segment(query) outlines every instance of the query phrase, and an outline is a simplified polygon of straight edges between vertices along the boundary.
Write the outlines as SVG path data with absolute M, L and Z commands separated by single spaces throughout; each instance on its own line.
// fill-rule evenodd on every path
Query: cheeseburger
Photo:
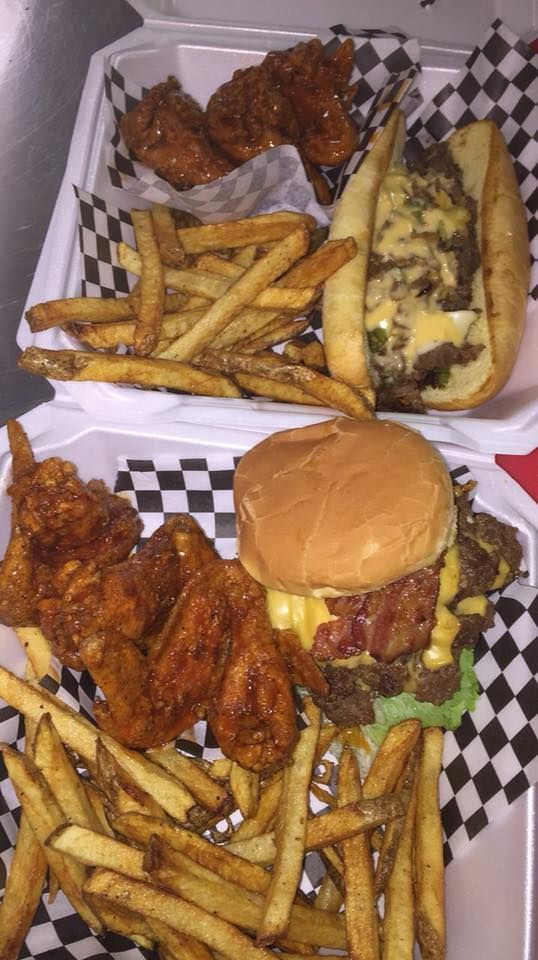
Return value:
M 418 433 L 396 422 L 338 419 L 273 434 L 244 455 L 236 471 L 234 490 L 240 560 L 249 573 L 266 588 L 268 610 L 274 629 L 292 631 L 321 667 L 328 682 L 328 693 L 315 696 L 328 718 L 342 726 L 390 721 L 391 708 L 397 706 L 394 722 L 412 714 L 444 726 L 455 726 L 475 696 L 471 649 L 492 621 L 493 606 L 485 595 L 515 578 L 522 558 L 515 530 L 485 513 L 474 513 L 467 498 L 475 484 L 455 485 L 439 452 Z

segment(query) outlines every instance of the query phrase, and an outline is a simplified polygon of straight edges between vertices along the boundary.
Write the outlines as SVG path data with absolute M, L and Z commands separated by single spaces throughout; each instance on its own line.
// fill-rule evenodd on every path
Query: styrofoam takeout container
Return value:
M 79 295 L 81 274 L 77 226 L 77 204 L 72 185 L 88 190 L 121 209 L 145 203 L 111 186 L 103 156 L 110 134 L 110 118 L 103 85 L 105 66 L 108 62 L 137 83 L 148 86 L 174 72 L 188 92 L 205 105 L 211 92 L 237 69 L 260 61 L 268 50 L 288 47 L 323 31 L 322 27 L 340 20 L 349 27 L 398 27 L 422 39 L 422 93 L 427 102 L 462 66 L 472 44 L 479 41 L 494 16 L 503 16 L 511 28 L 529 36 L 536 21 L 536 0 L 521 0 L 516 6 L 500 0 L 470 4 L 463 0 L 435 0 L 424 7 L 416 0 L 380 5 L 370 0 L 359 8 L 348 0 L 336 0 L 329 13 L 321 0 L 288 5 L 281 1 L 270 6 L 238 1 L 224 5 L 209 2 L 181 4 L 175 0 L 140 0 L 134 4 L 146 18 L 144 26 L 101 51 L 92 58 L 77 117 L 66 172 L 26 306 L 45 300 Z M 262 420 L 275 429 L 316 421 L 331 415 L 330 411 L 258 400 L 216 400 L 95 383 L 55 383 L 58 399 L 103 420 L 125 419 L 134 422 L 179 421 L 234 424 L 256 431 Z M 461 414 L 387 415 L 408 422 L 433 441 L 453 443 L 489 453 L 528 453 L 538 443 L 538 389 L 535 359 L 538 355 L 538 303 L 530 312 L 522 346 L 510 382 L 496 398 L 476 410 Z M 17 341 L 22 348 L 32 345 L 54 348 L 74 346 L 75 342 L 58 329 L 33 335 L 22 318 Z
M 493 960 L 519 959 L 532 960 L 536 903 L 534 882 L 536 826 L 535 811 L 536 789 L 532 788 L 521 796 L 484 830 L 449 865 L 446 872 L 447 894 L 448 960 L 483 957 Z M 272 430 L 266 425 L 256 433 L 232 427 L 225 428 L 191 424 L 143 424 L 98 422 L 71 407 L 59 408 L 55 402 L 41 407 L 22 418 L 38 460 L 54 455 L 74 461 L 85 481 L 97 475 L 113 487 L 120 459 L 147 460 L 159 457 L 177 463 L 180 458 L 197 458 L 223 454 L 239 455 Z M 498 467 L 490 456 L 440 445 L 440 450 L 451 468 L 465 463 L 478 483 L 476 508 L 488 510 L 519 528 L 531 584 L 538 584 L 538 533 L 533 524 L 536 518 L 536 507 L 529 497 Z M 9 529 L 10 502 L 7 492 L 10 476 L 10 460 L 6 432 L 4 428 L 0 433 L 0 556 L 4 551 Z M 0 664 L 22 675 L 24 655 L 12 631 L 0 627 Z M 34 930 L 32 952 L 38 954 L 40 933 L 38 927 Z

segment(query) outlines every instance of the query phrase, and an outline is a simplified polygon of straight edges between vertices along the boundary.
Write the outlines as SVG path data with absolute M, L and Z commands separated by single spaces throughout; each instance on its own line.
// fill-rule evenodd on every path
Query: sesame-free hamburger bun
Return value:
M 420 434 L 396 422 L 378 420 L 358 421 L 342 417 L 273 434 L 246 453 L 236 469 L 234 487 L 239 557 L 246 570 L 265 587 L 303 596 L 334 597 L 372 591 L 435 562 L 454 536 L 454 497 L 449 473 L 437 450 Z

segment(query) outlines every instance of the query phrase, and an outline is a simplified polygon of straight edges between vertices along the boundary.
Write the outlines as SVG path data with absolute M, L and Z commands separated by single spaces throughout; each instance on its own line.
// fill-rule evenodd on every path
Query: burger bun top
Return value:
M 381 420 L 359 421 L 342 417 L 274 434 L 244 454 L 235 472 L 234 489 L 239 558 L 247 571 L 265 587 L 305 596 L 331 597 L 369 592 L 434 563 L 450 542 L 454 531 L 454 500 L 450 475 L 440 455 L 419 433 L 399 423 Z

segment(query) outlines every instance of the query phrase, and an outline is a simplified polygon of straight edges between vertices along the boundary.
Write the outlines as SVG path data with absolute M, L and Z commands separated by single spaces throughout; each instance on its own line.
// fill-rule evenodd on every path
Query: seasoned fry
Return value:
M 179 267 L 185 262 L 185 252 L 178 238 L 175 224 L 172 213 L 169 207 L 161 204 L 153 204 L 151 211 L 154 231 L 158 246 L 161 260 L 165 265 L 172 267 Z
M 30 759 L 7 747 L 3 747 L 4 762 L 20 803 L 35 835 L 44 851 L 49 866 L 53 871 L 63 891 L 73 906 L 88 925 L 96 932 L 101 932 L 102 928 L 101 923 L 83 899 L 82 888 L 87 875 L 86 870 L 77 862 L 63 856 L 45 847 L 46 840 L 53 831 L 64 822 L 65 816 L 40 772 Z
M 292 262 L 306 250 L 308 245 L 308 232 L 302 227 L 295 230 L 287 236 L 272 250 L 253 264 L 216 303 L 211 306 L 205 316 L 192 330 L 185 334 L 165 353 L 165 357 L 180 360 L 189 360 L 205 348 L 219 332 L 221 332 L 241 309 L 251 303 L 267 288 L 270 283 L 284 272 Z
M 101 739 L 113 755 L 137 784 L 149 793 L 167 813 L 177 820 L 184 821 L 194 801 L 186 789 L 167 773 L 143 756 L 120 745 L 66 705 L 40 687 L 25 682 L 0 666 L 0 697 L 26 717 L 38 723 L 43 713 L 48 712 L 62 742 L 91 765 L 95 766 L 97 741 Z
M 343 840 L 358 833 L 366 832 L 379 825 L 397 817 L 401 817 L 403 812 L 401 801 L 396 795 L 389 795 L 375 799 L 355 801 L 339 808 L 311 818 L 307 822 L 306 827 L 305 850 L 320 849 Z M 242 856 L 256 863 L 268 864 L 273 862 L 276 848 L 274 834 L 264 834 L 251 839 L 227 844 L 227 849 L 238 856 Z
M 268 398 L 277 402 L 318 405 L 322 405 L 321 402 L 312 397 L 299 388 L 287 383 L 283 383 L 270 378 L 247 373 L 236 373 L 233 378 L 239 387 L 256 397 Z
M 305 848 L 307 815 L 308 811 L 308 793 L 321 722 L 321 711 L 313 707 L 309 726 L 302 731 L 293 752 L 291 763 L 285 770 L 283 790 L 277 814 L 275 837 L 276 853 L 271 877 L 271 881 L 257 933 L 257 943 L 270 943 L 286 934 L 289 925 L 291 910 L 300 879 Z M 289 933 L 294 939 L 303 940 L 302 936 Z
M 283 781 L 282 770 L 272 775 L 260 794 L 257 810 L 253 816 L 244 819 L 234 833 L 234 838 L 236 842 L 258 836 L 270 830 L 274 820 L 282 791 Z
M 157 358 L 152 358 L 82 352 L 73 350 L 47 350 L 30 346 L 19 356 L 18 365 L 28 372 L 44 376 L 54 380 L 112 382 L 151 387 L 163 386 L 197 395 L 241 397 L 239 389 L 228 378 L 209 372 L 203 372 L 186 364 Z
M 383 925 L 383 960 L 413 960 L 414 950 L 415 918 L 413 880 L 413 854 L 416 805 L 416 783 L 411 787 L 411 793 L 393 866 L 385 890 L 385 901 Z
M 444 877 L 443 854 L 443 838 L 439 802 L 439 777 L 442 763 L 443 735 L 439 728 L 429 728 L 423 731 L 422 751 L 418 768 L 415 851 L 415 882 L 417 938 L 424 960 L 442 960 L 445 954 Z
M 314 902 L 315 909 L 331 912 L 338 912 L 342 904 L 342 894 L 331 878 L 328 872 L 324 876 Z
M 166 287 L 209 299 L 213 301 L 219 300 L 234 286 L 236 281 L 220 277 L 214 274 L 194 269 L 184 269 L 164 268 L 164 280 Z M 270 280 L 251 300 L 245 301 L 261 309 L 276 310 L 297 314 L 309 308 L 317 297 L 319 292 L 317 288 L 312 286 L 297 288 L 270 286 Z M 141 272 L 141 261 L 139 255 L 135 250 L 121 241 L 118 245 L 118 258 L 123 268 L 138 276 Z M 189 308 L 197 305 L 188 302 L 183 305 Z M 261 261 L 256 261 L 255 266 Z
M 359 419 L 372 419 L 373 411 L 365 399 L 345 384 L 324 375 L 301 364 L 294 364 L 275 354 L 268 352 L 252 355 L 229 351 L 206 350 L 202 358 L 197 358 L 193 361 L 195 365 L 202 365 L 206 368 L 228 374 L 245 373 L 252 374 L 272 379 L 298 387 L 310 394 L 327 406 L 341 411 L 351 417 Z
M 278 321 L 274 321 L 258 332 L 256 336 L 243 341 L 238 344 L 238 348 L 241 352 L 248 353 L 256 353 L 288 340 L 292 337 L 298 336 L 304 332 L 309 326 L 309 319 L 299 320 L 285 318 Z
M 259 926 L 264 906 L 264 898 L 262 894 L 244 891 L 237 883 L 213 878 L 207 870 L 189 869 L 188 859 L 176 853 L 172 858 L 174 868 L 161 859 L 161 844 L 153 840 L 145 859 L 145 864 L 153 879 L 163 886 L 189 901 L 244 930 L 254 932 Z M 293 904 L 290 909 L 289 935 L 294 941 L 342 950 L 345 940 L 342 918 L 315 910 L 310 906 Z
M 269 324 L 278 321 L 282 318 L 282 313 L 278 311 L 261 310 L 253 306 L 244 308 L 214 340 L 212 346 L 216 348 L 227 348 L 251 337 L 255 336 Z
M 378 960 L 380 955 L 378 933 L 378 918 L 375 903 L 373 869 L 368 835 L 358 834 L 343 841 L 340 846 L 344 867 L 346 936 L 348 953 L 352 960 Z M 341 757 L 338 775 L 338 803 L 342 806 L 361 799 L 361 786 L 359 773 L 355 757 L 347 745 Z
M 74 322 L 107 323 L 117 320 L 131 319 L 134 315 L 133 304 L 129 298 L 97 298 L 86 297 L 60 300 L 53 300 L 35 305 L 26 312 L 26 319 L 32 332 L 39 332 L 55 326 Z
M 152 352 L 158 342 L 164 303 L 164 273 L 153 225 L 152 215 L 149 211 L 131 210 L 131 217 L 141 264 L 138 310 L 135 326 L 134 343 L 135 351 L 138 355 L 146 356 Z
M 41 897 L 46 873 L 46 860 L 25 813 L 21 818 L 14 855 L 9 869 L 3 898 L 0 904 L 0 956 L 5 960 L 17 960 Z
M 293 361 L 305 364 L 307 366 L 324 372 L 327 368 L 325 354 L 322 344 L 317 341 L 313 341 L 306 343 L 303 341 L 291 339 L 284 348 L 283 355 Z
M 268 242 L 281 240 L 299 227 L 304 227 L 311 233 L 316 226 L 314 218 L 306 214 L 285 211 L 260 215 L 237 220 L 204 225 L 198 227 L 178 229 L 177 234 L 186 254 L 198 254 L 211 251 L 237 247 L 249 247 L 253 244 L 263 244 Z
M 225 786 L 214 779 L 192 758 L 180 753 L 173 745 L 147 750 L 146 754 L 154 762 L 158 764 L 183 783 L 199 804 L 211 811 L 217 812 L 221 809 L 228 797 L 228 792 Z
M 130 812 L 137 812 L 161 818 L 166 816 L 158 803 L 143 789 L 135 783 L 113 756 L 102 741 L 98 740 L 96 748 L 96 777 L 98 784 L 108 799 L 114 817 Z
M 35 679 L 40 680 L 50 672 L 50 668 L 52 654 L 50 644 L 38 627 L 29 626 L 27 627 L 16 627 L 15 631 L 30 663 L 34 674 Z
M 186 934 L 206 944 L 211 950 L 215 950 L 230 960 L 270 960 L 271 955 L 269 951 L 256 947 L 248 937 L 228 923 L 198 907 L 183 900 L 173 894 L 157 889 L 153 886 L 129 879 L 107 870 L 95 872 L 85 886 L 85 891 L 100 896 L 110 903 L 126 907 L 141 915 L 149 923 L 156 920 L 167 924 L 173 929 Z
M 364 782 L 362 795 L 366 798 L 374 798 L 390 792 L 394 789 L 409 756 L 416 744 L 420 735 L 421 726 L 420 721 L 411 719 L 400 723 L 390 729 L 379 749 Z
M 100 831 L 100 824 L 82 783 L 75 770 L 51 721 L 50 714 L 46 713 L 41 718 L 37 726 L 32 753 L 35 764 L 42 774 L 64 815 L 66 820 L 96 831 Z
M 379 850 L 379 855 L 375 870 L 374 884 L 376 897 L 382 896 L 387 882 L 393 868 L 395 858 L 404 824 L 404 819 L 402 818 L 391 822 L 386 825 Z M 401 800 L 405 811 L 407 810 L 416 775 L 421 743 L 420 738 L 411 752 L 403 772 L 396 786 L 396 791 Z
M 230 774 L 230 788 L 235 801 L 243 817 L 250 817 L 255 815 L 257 809 L 259 796 L 259 776 L 254 772 L 244 769 L 233 760 L 231 767 Z
M 341 240 L 326 241 L 315 251 L 293 266 L 281 281 L 286 286 L 291 285 L 300 287 L 305 284 L 310 285 L 321 285 L 341 267 L 356 255 L 356 244 L 352 237 Z
M 85 324 L 76 324 L 71 327 L 71 331 L 82 344 L 96 349 L 113 349 L 120 345 L 130 346 L 134 343 L 135 321 L 128 321 L 97 325 Z M 190 329 L 205 314 L 205 308 L 199 307 L 197 308 L 181 310 L 175 313 L 164 314 L 161 326 L 160 337 L 164 339 L 174 339 Z M 158 345 L 154 352 L 158 352 Z

